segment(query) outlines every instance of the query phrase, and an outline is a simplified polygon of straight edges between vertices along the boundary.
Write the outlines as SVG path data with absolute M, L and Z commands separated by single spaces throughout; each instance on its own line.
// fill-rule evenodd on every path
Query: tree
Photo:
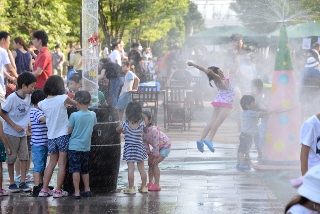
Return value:
M 300 0 L 255 0 L 254 2 L 250 0 L 236 0 L 236 2 L 230 4 L 230 8 L 235 11 L 238 15 L 239 19 L 245 24 L 245 26 L 259 33 L 266 33 L 271 32 L 279 28 L 279 27 L 284 21 L 288 24 L 294 24 L 300 21 L 305 21 L 308 17 L 307 11 L 303 8 Z
M 163 40 L 171 29 L 177 27 L 182 20 L 181 17 L 186 14 L 189 4 L 189 0 L 174 1 L 176 0 L 99 0 L 99 18 L 102 30 L 107 41 L 109 43 L 115 40 L 124 38 L 129 39 L 129 37 L 133 38 L 136 41 L 143 41 L 150 44 L 158 40 Z M 181 26 L 176 29 L 182 30 L 183 34 L 179 34 L 184 38 L 184 25 L 182 29 Z
M 184 23 L 186 27 L 186 35 L 191 36 L 193 35 L 193 33 L 199 32 L 205 29 L 205 22 L 200 12 L 199 12 L 196 4 L 190 1 L 189 10 L 187 14 L 183 17 L 184 19 Z
M 38 30 L 44 30 L 49 36 L 49 47 L 52 48 L 57 44 L 65 45 L 67 41 L 66 35 L 71 32 L 70 22 L 67 18 L 67 3 L 64 2 L 64 0 L 57 0 L 53 1 L 49 0 L 36 1 L 30 0 L 9 0 L 7 6 L 5 15 L 6 25 L 9 26 L 10 34 L 14 37 L 19 36 L 23 38 L 26 42 L 30 40 L 30 37 L 33 31 Z

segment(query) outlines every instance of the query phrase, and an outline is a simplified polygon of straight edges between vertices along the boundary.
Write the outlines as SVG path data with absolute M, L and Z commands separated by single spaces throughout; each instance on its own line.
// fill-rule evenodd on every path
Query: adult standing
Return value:
M 234 110 L 238 116 L 236 119 L 237 121 L 238 133 L 242 132 L 241 131 L 241 117 L 240 119 L 241 112 L 240 103 L 241 93 L 239 87 L 239 81 L 240 83 L 239 77 L 240 63 L 241 65 L 240 58 L 242 51 L 243 42 L 242 40 L 243 38 L 241 34 L 233 33 L 230 38 L 232 43 L 232 47 L 227 52 L 224 62 L 224 69 L 227 73 L 231 81 L 231 83 L 234 87 L 236 95 L 235 94 L 234 103 Z
M 53 52 L 51 56 L 52 56 L 52 66 L 53 66 L 52 70 L 54 75 L 57 75 L 62 76 L 63 72 L 63 64 L 65 60 L 65 57 L 63 53 L 61 52 L 60 45 L 56 45 L 55 47 L 55 51 Z
M 51 55 L 47 46 L 48 40 L 48 36 L 46 32 L 42 30 L 38 30 L 33 33 L 32 38 L 33 36 L 32 42 L 34 46 L 39 52 L 34 63 L 34 70 L 32 73 L 37 79 L 37 84 L 36 82 L 35 88 L 39 89 L 43 89 L 44 85 L 47 80 L 52 74 L 52 59 Z
M 121 50 L 120 50 L 121 48 L 119 43 L 117 42 L 115 43 L 113 43 L 112 48 L 113 49 L 109 56 L 109 57 L 111 61 L 111 62 L 116 63 L 120 66 L 122 65 L 121 62 Z
M 128 55 L 129 63 L 130 61 L 131 65 L 134 65 L 134 70 L 136 74 L 139 73 L 140 73 L 141 69 L 140 65 L 139 64 L 139 63 L 141 59 L 141 55 L 139 51 L 138 52 L 139 44 L 137 43 L 133 43 L 132 45 L 132 49 L 129 53 Z
M 320 57 L 319 53 L 320 49 L 320 44 L 319 42 L 315 42 L 313 45 L 313 49 L 310 50 L 310 52 L 313 58 L 314 57 L 319 63 L 320 61 Z
M 6 75 L 6 77 L 12 81 L 16 82 L 16 78 L 18 77 L 15 67 L 13 67 L 10 61 L 8 54 L 8 50 L 10 46 L 10 35 L 9 33 L 4 31 L 0 31 L 0 102 L 1 106 L 4 104 L 5 100 L 5 92 L 6 92 L 4 80 L 4 76 L 7 70 L 9 72 L 15 77 L 9 76 L 11 75 Z
M 14 40 L 14 45 L 13 45 L 15 50 L 11 52 L 15 61 L 17 73 L 20 74 L 26 71 L 29 72 L 33 71 L 32 70 L 32 56 L 25 45 L 25 44 L 24 40 L 20 37 L 16 37 Z
M 72 66 L 72 68 L 78 72 L 82 73 L 82 58 L 81 47 L 79 46 L 78 45 L 75 49 L 75 54 L 71 57 L 70 62 L 70 66 Z
M 109 56 L 109 52 L 108 45 L 106 42 L 105 47 L 103 51 L 103 58 L 107 58 Z

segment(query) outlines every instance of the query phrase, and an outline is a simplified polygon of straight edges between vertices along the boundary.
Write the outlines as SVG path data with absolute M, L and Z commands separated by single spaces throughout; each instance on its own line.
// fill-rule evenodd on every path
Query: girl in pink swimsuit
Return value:
M 196 68 L 202 71 L 208 75 L 209 81 L 213 80 L 218 90 L 218 93 L 215 99 L 212 103 L 214 107 L 211 119 L 210 121 L 204 129 L 201 136 L 200 140 L 197 141 L 197 147 L 200 152 L 204 152 L 204 144 L 207 145 L 211 152 L 215 151 L 212 141 L 219 127 L 223 122 L 231 111 L 233 107 L 232 104 L 235 96 L 235 92 L 233 86 L 229 82 L 229 78 L 224 77 L 223 72 L 217 67 L 212 66 L 206 69 L 191 62 L 188 62 L 188 65 Z

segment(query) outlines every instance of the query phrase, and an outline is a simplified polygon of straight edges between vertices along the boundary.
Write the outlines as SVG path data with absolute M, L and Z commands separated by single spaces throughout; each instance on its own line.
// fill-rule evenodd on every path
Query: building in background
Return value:
M 198 6 L 198 10 L 202 15 L 205 21 L 205 24 L 206 28 L 211 28 L 216 26 L 231 25 L 242 25 L 242 22 L 238 20 L 235 12 L 229 8 L 231 2 L 232 3 L 236 1 L 234 0 L 191 0 Z

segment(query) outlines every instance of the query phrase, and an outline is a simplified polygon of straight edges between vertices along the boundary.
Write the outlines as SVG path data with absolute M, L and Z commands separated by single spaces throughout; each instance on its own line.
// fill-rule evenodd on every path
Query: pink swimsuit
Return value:
M 218 93 L 215 99 L 211 104 L 216 107 L 222 107 L 229 108 L 233 108 L 233 103 L 232 105 L 235 95 L 235 91 L 233 87 L 229 82 L 229 78 L 226 78 L 222 80 L 227 80 L 229 84 L 228 89 L 226 90 L 221 89 L 218 87 L 217 86 L 218 92 Z

